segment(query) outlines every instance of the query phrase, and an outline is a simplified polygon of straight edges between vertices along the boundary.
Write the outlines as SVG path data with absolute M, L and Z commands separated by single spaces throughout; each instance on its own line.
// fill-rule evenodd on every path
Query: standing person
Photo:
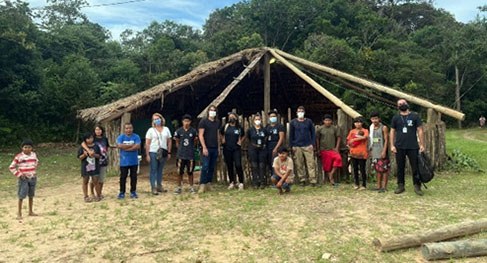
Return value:
M 271 176 L 274 173 L 273 164 L 275 157 L 277 157 L 278 151 L 283 144 L 285 139 L 285 127 L 278 122 L 277 112 L 278 111 L 274 109 L 268 113 L 269 119 L 269 124 L 265 127 L 268 134 L 267 151 L 267 156 L 268 164 L 270 171 Z
M 35 191 L 37 180 L 37 174 L 36 172 L 39 161 L 35 152 L 33 152 L 33 141 L 27 139 L 22 142 L 21 147 L 22 151 L 14 157 L 12 163 L 10 164 L 9 169 L 18 179 L 18 207 L 17 220 L 22 220 L 22 211 L 23 201 L 28 195 L 29 199 L 29 216 L 38 216 L 33 211 L 33 200 L 35 195 Z
M 193 173 L 195 166 L 195 158 L 194 154 L 195 150 L 195 145 L 198 139 L 198 135 L 196 130 L 191 125 L 192 117 L 187 114 L 183 116 L 182 121 L 183 126 L 175 131 L 174 138 L 176 142 L 177 152 L 177 165 L 179 169 L 179 175 L 177 185 L 174 194 L 182 194 L 182 184 L 185 167 L 188 175 L 188 179 L 190 187 L 189 190 L 191 194 L 197 193 L 193 187 L 194 180 L 193 177 Z
M 319 126 L 316 131 L 316 138 L 317 148 L 319 151 L 319 157 L 320 155 L 323 170 L 327 175 L 331 185 L 335 186 L 334 176 L 336 169 L 342 167 L 342 159 L 339 150 L 340 150 L 341 136 L 339 131 L 337 127 L 333 125 L 333 120 L 331 115 L 325 114 L 323 118 L 323 125 Z
M 139 136 L 133 132 L 133 125 L 130 123 L 124 123 L 124 133 L 117 137 L 117 148 L 120 149 L 120 191 L 117 199 L 124 199 L 126 191 L 126 181 L 128 176 L 130 175 L 130 197 L 133 199 L 139 198 L 136 191 L 137 182 L 138 152 L 140 148 L 141 140 Z
M 400 99 L 396 102 L 400 113 L 394 116 L 391 124 L 390 141 L 391 151 L 396 154 L 397 170 L 397 178 L 398 186 L 394 194 L 399 194 L 405 192 L 405 169 L 406 155 L 412 168 L 413 178 L 414 190 L 417 195 L 422 196 L 421 183 L 418 172 L 418 152 L 424 152 L 424 137 L 422 125 L 422 121 L 416 113 L 410 111 L 408 103 L 405 99 Z
M 228 115 L 228 122 L 220 131 L 222 138 L 223 152 L 224 160 L 226 164 L 230 183 L 228 189 L 230 190 L 236 187 L 240 190 L 244 190 L 244 178 L 242 165 L 242 161 L 241 146 L 244 139 L 245 134 L 243 128 L 239 125 L 237 113 L 230 112 Z M 235 173 L 235 169 L 238 176 L 238 185 L 237 183 Z
M 368 157 L 368 131 L 362 127 L 364 122 L 363 117 L 358 117 L 354 119 L 354 126 L 355 128 L 350 131 L 347 137 L 347 143 L 350 148 L 350 155 L 353 167 L 355 184 L 354 189 L 365 190 L 366 188 L 367 177 L 366 172 L 366 161 Z M 360 186 L 359 174 L 359 170 L 362 177 L 362 185 Z
M 484 128 L 486 121 L 486 119 L 482 114 L 479 119 L 479 124 L 480 128 Z
M 147 130 L 145 144 L 146 158 L 150 165 L 150 174 L 149 178 L 151 187 L 151 191 L 153 195 L 157 195 L 160 193 L 167 192 L 162 185 L 164 166 L 167 160 L 171 158 L 172 141 L 171 132 L 165 125 L 165 120 L 162 115 L 158 113 L 154 113 L 152 116 L 152 127 Z
M 211 190 L 211 183 L 213 179 L 214 172 L 220 149 L 220 135 L 219 130 L 220 126 L 220 122 L 217 118 L 217 110 L 214 105 L 210 105 L 208 109 L 208 117 L 201 120 L 198 126 L 198 136 L 202 151 L 201 162 L 202 160 L 202 168 L 200 178 L 200 186 L 198 192 L 201 193 Z
M 106 174 L 108 165 L 108 149 L 110 148 L 108 140 L 101 125 L 96 125 L 94 131 L 94 143 L 99 147 L 100 151 L 100 157 L 99 161 L 100 167 L 98 182 L 100 192 L 99 195 L 102 200 L 104 197 L 102 193 L 103 191 L 103 186 L 106 178 Z M 90 191 L 92 196 L 95 197 L 95 184 L 90 180 Z M 81 147 L 88 152 L 92 151 L 86 144 L 83 140 Z
M 278 194 L 283 194 L 283 188 L 286 193 L 291 192 L 291 186 L 294 181 L 293 167 L 293 163 L 292 159 L 288 156 L 290 151 L 285 147 L 281 147 L 278 152 L 278 156 L 274 159 L 273 163 L 274 173 L 271 178 L 272 181 L 278 190 Z
M 377 189 L 381 194 L 387 190 L 388 175 L 390 166 L 390 163 L 388 155 L 389 135 L 388 127 L 382 123 L 378 112 L 373 112 L 370 117 L 372 125 L 370 126 L 369 133 L 369 139 L 370 143 L 369 145 L 372 162 L 374 168 L 376 172 L 377 180 Z
M 83 142 L 86 146 L 88 150 L 85 150 L 83 146 L 79 148 L 77 156 L 81 161 L 81 175 L 83 179 L 82 188 L 83 193 L 85 202 L 100 201 L 101 199 L 101 193 L 99 181 L 100 167 L 99 158 L 100 160 L 101 153 L 100 149 L 97 144 L 94 143 L 94 137 L 92 133 L 86 133 L 83 137 Z M 88 194 L 88 186 L 90 178 L 94 186 L 96 192 L 93 199 L 91 199 Z
M 265 175 L 266 161 L 267 154 L 266 145 L 267 131 L 263 128 L 262 123 L 261 116 L 259 114 L 254 115 L 253 124 L 248 130 L 246 134 L 249 140 L 248 154 L 251 163 L 252 171 L 252 184 L 254 188 L 259 188 L 264 189 L 267 183 L 267 180 Z
M 294 154 L 294 163 L 296 167 L 297 175 L 300 181 L 301 186 L 305 186 L 306 182 L 306 171 L 307 169 L 310 185 L 315 186 L 317 182 L 316 173 L 314 154 L 315 132 L 315 128 L 313 122 L 309 119 L 305 117 L 305 110 L 304 106 L 299 106 L 297 110 L 297 117 L 290 122 L 289 138 L 291 147 Z

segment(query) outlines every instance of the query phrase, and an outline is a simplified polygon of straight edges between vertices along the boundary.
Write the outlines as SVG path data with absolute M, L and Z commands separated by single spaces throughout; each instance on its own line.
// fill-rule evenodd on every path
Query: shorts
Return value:
M 25 199 L 27 196 L 31 198 L 35 197 L 35 191 L 37 179 L 37 177 L 34 177 L 30 178 L 19 178 L 18 181 L 18 198 L 21 200 Z
M 290 188 L 292 184 L 292 183 L 285 182 L 284 184 L 283 182 L 282 188 L 285 189 L 290 189 Z M 278 182 L 283 178 L 279 176 L 274 174 L 271 178 L 275 179 Z
M 195 161 L 193 160 L 185 160 L 179 159 L 177 160 L 179 167 L 179 172 L 180 176 L 184 175 L 184 170 L 186 167 L 186 172 L 189 176 L 193 175 L 193 173 L 195 166 Z
M 390 161 L 388 158 L 380 159 L 382 158 L 377 158 L 372 160 L 372 165 L 375 171 L 379 173 L 385 173 L 389 171 L 390 165 Z
M 105 181 L 107 170 L 107 166 L 100 166 L 99 175 L 99 181 L 100 183 L 104 183 Z
M 331 171 L 333 167 L 342 167 L 342 159 L 340 154 L 339 153 L 332 150 L 323 150 L 320 152 L 322 167 L 325 172 L 329 172 Z

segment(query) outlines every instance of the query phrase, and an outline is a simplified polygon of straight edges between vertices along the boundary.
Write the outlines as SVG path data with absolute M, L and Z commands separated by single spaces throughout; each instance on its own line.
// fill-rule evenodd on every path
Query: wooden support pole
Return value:
M 255 57 L 249 65 L 244 68 L 237 78 L 236 78 L 224 89 L 222 93 L 211 102 L 198 116 L 198 118 L 202 118 L 205 117 L 208 109 L 209 105 L 213 105 L 217 107 L 222 103 L 229 94 L 240 82 L 240 81 L 244 79 L 246 75 L 250 73 L 250 71 L 254 68 L 264 55 L 267 52 L 261 52 L 260 54 Z
M 346 104 L 315 81 L 299 69 L 291 63 L 281 56 L 274 50 L 270 49 L 271 54 L 282 63 L 286 66 L 297 75 L 318 91 L 320 93 L 329 100 L 335 105 L 341 109 L 348 115 L 354 118 L 361 116 L 361 114 L 357 112 Z
M 131 114 L 130 112 L 126 112 L 121 116 L 120 127 L 120 134 L 123 134 L 124 133 L 125 123 L 130 123 L 131 121 Z
M 383 252 L 419 246 L 425 243 L 436 242 L 479 233 L 483 231 L 487 231 L 487 219 L 482 219 L 482 220 L 451 225 L 436 229 L 427 231 L 423 231 L 411 234 L 403 235 L 393 238 L 380 240 L 376 239 L 372 242 L 379 250 Z
M 349 74 L 335 69 L 312 62 L 306 60 L 292 55 L 282 51 L 273 49 L 273 52 L 302 65 L 308 67 L 348 80 L 373 89 L 389 94 L 398 98 L 403 98 L 407 100 L 412 103 L 428 108 L 432 108 L 439 112 L 452 117 L 459 120 L 465 120 L 465 114 L 456 110 L 432 103 L 426 100 L 403 92 L 383 85 L 372 81 Z
M 442 259 L 463 258 L 470 257 L 487 256 L 487 239 L 481 239 L 479 240 L 466 240 L 451 242 L 431 243 L 423 244 L 422 249 L 422 253 L 423 257 L 427 260 L 437 260 Z
M 271 54 L 267 53 L 264 57 L 264 106 L 264 112 L 267 113 L 269 112 L 271 107 L 270 102 L 271 104 L 270 85 L 271 78 L 270 73 L 270 55 Z

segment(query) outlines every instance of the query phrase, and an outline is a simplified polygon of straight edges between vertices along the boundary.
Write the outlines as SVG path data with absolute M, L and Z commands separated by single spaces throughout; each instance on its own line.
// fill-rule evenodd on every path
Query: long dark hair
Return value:
M 96 138 L 97 136 L 95 132 L 96 128 L 99 128 L 102 132 L 101 136 L 102 138 L 107 136 L 105 134 L 105 129 L 101 126 L 103 125 L 97 124 L 96 124 L 93 130 L 93 137 Z

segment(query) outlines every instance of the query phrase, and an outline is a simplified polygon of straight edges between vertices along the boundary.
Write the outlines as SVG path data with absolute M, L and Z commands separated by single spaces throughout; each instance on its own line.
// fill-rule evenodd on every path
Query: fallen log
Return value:
M 487 255 L 487 239 L 483 239 L 479 240 L 467 240 L 450 242 L 432 243 L 427 243 L 422 245 L 422 253 L 423 257 L 427 260 L 435 260 L 444 259 L 459 258 L 472 257 L 483 256 Z
M 373 244 L 382 252 L 419 246 L 425 243 L 435 242 L 447 240 L 458 237 L 466 236 L 478 233 L 483 231 L 487 231 L 487 219 L 483 219 L 478 221 L 468 222 L 451 225 L 436 229 L 404 235 L 388 239 L 374 239 Z

